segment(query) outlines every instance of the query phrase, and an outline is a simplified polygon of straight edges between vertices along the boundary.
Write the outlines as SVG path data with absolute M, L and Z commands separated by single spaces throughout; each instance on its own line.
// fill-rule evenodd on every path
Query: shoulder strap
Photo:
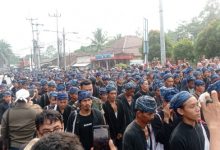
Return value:
M 74 133 L 75 129 L 76 121 L 78 115 L 77 114 L 77 110 L 75 110 L 74 113 L 75 117 L 73 123 L 72 133 Z
M 98 110 L 94 109 L 92 109 L 92 114 L 94 119 L 93 122 L 93 124 L 95 119 L 100 121 L 98 122 L 101 123 L 105 125 L 106 125 L 106 121 L 103 114 L 100 112 L 101 117 L 99 117 L 98 112 Z M 103 121 L 102 122 L 102 120 L 103 120 Z
M 159 118 L 161 122 L 163 122 L 161 117 L 159 113 L 155 113 Z

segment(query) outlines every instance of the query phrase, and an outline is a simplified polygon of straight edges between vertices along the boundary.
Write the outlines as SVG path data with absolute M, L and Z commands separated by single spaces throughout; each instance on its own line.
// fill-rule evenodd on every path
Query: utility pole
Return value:
M 163 66 L 166 64 L 166 57 L 165 42 L 164 30 L 163 17 L 163 7 L 162 0 L 159 0 L 159 6 L 160 20 L 160 41 L 161 55 L 161 62 Z
M 65 46 L 65 39 L 66 41 L 65 36 L 65 31 L 63 27 L 63 48 L 64 56 L 63 54 L 64 60 L 64 69 L 66 72 L 66 59 Z
M 36 31 L 35 29 L 36 33 L 36 39 L 37 37 L 36 42 L 36 53 L 37 59 L 36 57 L 37 62 L 36 60 L 37 63 L 36 64 L 38 69 L 40 70 L 41 69 L 40 54 L 40 48 L 41 48 L 39 44 L 39 33 L 38 26 L 43 26 L 43 24 L 41 24 L 35 23 L 37 24 L 32 24 L 36 26 Z
M 148 40 L 149 42 L 148 37 L 148 19 L 144 18 L 144 42 L 143 47 L 144 45 L 143 49 L 144 55 L 145 56 L 144 60 L 144 64 L 147 65 L 146 67 L 148 68 L 148 58 L 149 48 L 149 44 Z
M 34 35 L 33 22 L 34 20 L 38 20 L 36 19 L 30 18 L 26 18 L 26 20 L 30 21 L 32 32 L 32 39 L 33 49 L 31 49 L 31 56 L 30 67 L 32 71 L 33 67 L 33 61 L 34 63 L 33 58 L 33 53 L 34 55 L 34 59 L 36 55 L 35 42 Z
M 56 13 L 52 15 L 49 14 L 50 17 L 52 17 L 56 18 L 56 22 L 57 34 L 57 49 L 58 53 L 57 60 L 57 66 L 60 67 L 60 49 L 59 44 L 60 46 L 59 41 L 59 35 L 58 22 L 58 18 L 61 17 L 61 14 L 58 14 L 58 12 L 56 9 Z

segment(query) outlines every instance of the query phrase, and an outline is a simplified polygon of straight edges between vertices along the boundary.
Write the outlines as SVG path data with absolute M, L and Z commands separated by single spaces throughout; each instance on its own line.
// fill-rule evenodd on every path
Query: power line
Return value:
M 56 13 L 52 15 L 50 14 L 49 13 L 49 17 L 54 17 L 56 19 L 56 23 L 57 31 L 56 30 L 57 34 L 57 49 L 58 53 L 57 66 L 60 67 L 60 48 L 59 35 L 58 21 L 58 20 L 61 16 L 61 13 L 60 15 L 56 9 Z
M 34 51 L 35 53 L 35 48 L 34 35 L 33 22 L 34 20 L 38 20 L 36 19 L 30 18 L 26 18 L 26 20 L 30 21 L 32 33 L 32 40 L 33 48 L 33 52 L 32 49 L 31 50 L 31 60 L 30 65 L 32 71 L 33 66 L 32 61 L 33 63 L 33 53 Z

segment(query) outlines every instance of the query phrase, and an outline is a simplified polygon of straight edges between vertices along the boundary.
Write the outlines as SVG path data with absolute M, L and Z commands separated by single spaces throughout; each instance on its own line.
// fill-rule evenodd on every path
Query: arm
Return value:
M 73 124 L 75 117 L 75 112 L 73 112 L 69 115 L 67 123 L 66 132 L 72 132 L 73 128 Z
M 7 138 L 7 134 L 6 136 L 7 132 L 6 130 L 7 126 L 7 119 L 8 109 L 3 115 L 1 122 L 1 133 L 2 139 L 3 139 Z
M 218 99 L 218 93 L 216 91 L 212 91 L 211 93 L 211 97 L 213 101 L 212 103 L 207 103 L 206 105 L 206 100 L 202 100 L 201 104 L 204 117 L 208 126 L 210 133 L 210 150 L 218 150 L 220 146 L 220 141 L 219 143 L 220 137 L 220 129 L 219 131 L 220 123 L 220 103 Z M 200 101 L 200 98 L 199 99 Z
M 132 140 L 133 142 L 132 137 L 132 135 L 130 134 L 125 134 L 123 137 L 122 146 L 122 150 L 134 150 L 135 149 L 132 145 Z

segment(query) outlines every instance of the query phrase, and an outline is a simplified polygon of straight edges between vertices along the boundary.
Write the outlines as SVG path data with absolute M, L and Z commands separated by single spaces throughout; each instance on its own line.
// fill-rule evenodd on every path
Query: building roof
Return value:
M 133 54 L 134 56 L 138 57 L 142 55 L 140 52 L 140 48 L 142 47 L 142 39 L 136 36 L 127 36 L 123 37 L 116 41 L 108 48 L 100 52 L 100 53 L 104 54 L 102 53 L 112 53 L 116 54 L 121 53 Z

